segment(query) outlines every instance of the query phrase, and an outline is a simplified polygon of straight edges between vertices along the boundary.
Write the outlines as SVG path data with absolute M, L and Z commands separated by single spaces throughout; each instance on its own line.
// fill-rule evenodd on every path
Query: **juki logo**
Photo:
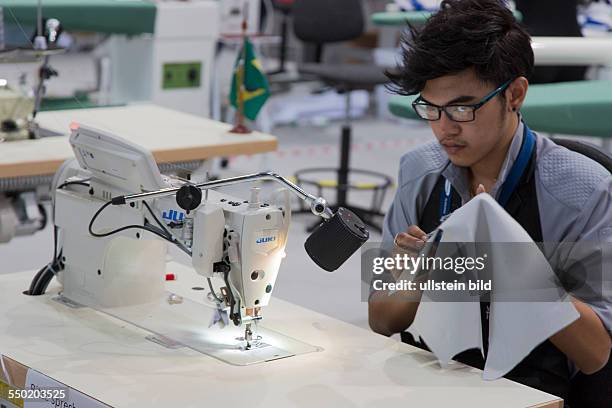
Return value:
M 258 244 L 261 244 L 275 241 L 276 239 L 276 237 L 274 236 L 270 236 L 266 237 L 262 237 L 256 240 L 257 245 Z
M 185 214 L 181 212 L 179 212 L 175 210 L 169 210 L 168 212 L 164 211 L 162 215 L 163 219 L 176 222 L 180 222 L 183 221 Z

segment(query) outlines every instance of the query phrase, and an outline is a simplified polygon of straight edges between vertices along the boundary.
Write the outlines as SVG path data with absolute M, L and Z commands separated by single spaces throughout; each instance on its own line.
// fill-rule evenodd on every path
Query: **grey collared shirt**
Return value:
M 544 252 L 556 274 L 574 275 L 585 283 L 569 290 L 572 295 L 590 305 L 600 318 L 608 331 L 612 332 L 612 176 L 605 168 L 587 157 L 557 145 L 549 139 L 534 133 L 536 140 L 536 166 L 534 176 L 543 240 L 551 245 L 544 245 Z M 425 206 L 438 179 L 441 174 L 448 179 L 465 203 L 471 198 L 467 169 L 453 165 L 437 141 L 422 145 L 406 154 L 401 158 L 397 191 L 393 202 L 386 215 L 383 228 L 383 245 L 391 245 L 396 234 L 407 230 L 408 226 L 418 224 Z M 521 122 L 516 131 L 496 182 L 490 193 L 496 198 L 518 154 L 523 139 L 524 126 Z
M 522 144 L 524 129 L 524 125 L 521 120 L 517 127 L 507 154 L 503 163 L 496 181 L 489 194 L 497 199 L 502 185 L 519 153 Z M 453 186 L 460 196 L 463 204 L 470 200 L 471 194 L 467 168 L 456 166 L 448 161 L 448 164 L 441 173 L 446 179 L 450 181 Z

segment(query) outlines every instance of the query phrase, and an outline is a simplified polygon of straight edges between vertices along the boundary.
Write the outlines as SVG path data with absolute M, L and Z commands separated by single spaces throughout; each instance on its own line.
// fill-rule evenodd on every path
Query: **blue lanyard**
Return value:
M 452 187 L 450 181 L 447 179 L 445 179 L 444 189 L 441 191 L 440 200 L 440 207 L 439 209 L 440 221 L 450 214 L 451 206 Z
M 412 0 L 411 2 L 412 6 L 415 11 L 424 11 L 426 10 L 425 6 L 421 4 L 418 0 Z
M 524 124 L 525 129 L 523 142 L 517 158 L 503 184 L 497 201 L 502 207 L 506 206 L 512 194 L 516 188 L 527 166 L 532 155 L 535 144 L 535 137 L 530 129 Z M 443 191 L 441 191 L 439 212 L 441 220 L 450 214 L 451 207 L 452 187 L 450 181 L 446 179 Z
M 418 0 L 411 0 L 410 2 L 415 12 L 416 11 L 435 11 L 439 8 L 434 6 L 432 7 L 428 7 L 423 4 Z

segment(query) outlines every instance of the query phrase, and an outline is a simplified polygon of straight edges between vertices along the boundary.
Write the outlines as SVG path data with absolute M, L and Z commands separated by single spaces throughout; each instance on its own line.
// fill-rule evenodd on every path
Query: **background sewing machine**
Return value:
M 0 142 L 7 141 L 25 139 L 29 138 L 30 134 L 29 130 L 30 126 L 31 116 L 35 106 L 33 97 L 19 89 L 14 89 L 8 86 L 8 81 L 4 79 L 0 79 Z
M 363 222 L 348 210 L 340 208 L 334 213 L 322 198 L 311 195 L 276 174 L 263 173 L 195 184 L 161 175 L 150 152 L 114 135 L 74 123 L 70 140 L 76 159 L 65 162 L 54 178 L 55 249 L 52 262 L 38 272 L 31 284 L 28 294 L 41 295 L 55 275 L 63 285 L 61 301 L 69 305 L 88 305 L 158 334 L 167 342 L 177 342 L 234 364 L 249 364 L 314 350 L 309 346 L 278 334 L 255 329 L 251 324 L 261 319 L 261 311 L 269 302 L 284 253 L 291 214 L 289 191 L 308 203 L 313 213 L 325 219 L 305 242 L 306 253 L 323 269 L 333 272 L 370 237 Z M 164 293 L 167 242 L 175 245 L 187 254 L 195 271 L 208 281 L 208 298 L 213 306 L 207 311 L 193 311 L 194 306 L 179 295 Z M 286 189 L 270 202 L 261 201 L 257 187 L 252 188 L 249 200 L 228 196 L 208 189 L 263 179 L 280 182 Z M 224 328 L 231 321 L 245 333 L 241 336 L 222 334 L 212 328 L 202 333 L 202 326 L 217 324 Z M 213 286 L 212 277 L 219 277 L 224 285 L 220 291 Z M 256 348 L 256 353 L 242 353 Z
M 176 1 L 156 1 L 136 0 L 132 1 L 102 0 L 75 2 L 42 0 L 42 17 L 59 19 L 64 29 L 64 38 L 59 39 L 61 44 L 69 48 L 70 53 L 51 59 L 60 76 L 49 84 L 49 95 L 59 99 L 56 103 L 77 106 L 120 104 L 135 101 L 152 101 L 160 105 L 203 116 L 209 117 L 210 91 L 215 48 L 220 26 L 219 2 L 208 0 Z M 14 37 L 26 44 L 31 40 L 24 35 L 33 32 L 37 21 L 38 0 L 7 0 L 2 2 L 7 42 Z M 19 77 L 25 73 L 30 81 L 35 76 L 36 66 L 20 63 L 2 66 L 3 76 L 11 83 L 18 83 Z
M 4 25 L 3 10 L 0 6 L 0 63 L 9 64 L 17 64 L 32 63 L 36 66 L 35 86 L 28 87 L 25 73 L 20 74 L 19 78 L 11 83 L 5 77 L 5 72 L 0 80 L 0 142 L 7 141 L 37 138 L 48 135 L 42 133 L 35 120 L 38 112 L 40 111 L 42 99 L 46 90 L 46 82 L 58 74 L 50 65 L 50 55 L 63 53 L 63 49 L 58 46 L 58 41 L 62 30 L 60 22 L 56 19 L 50 18 L 43 22 L 40 8 L 38 14 L 37 25 L 32 43 L 23 48 L 7 47 L 4 38 Z

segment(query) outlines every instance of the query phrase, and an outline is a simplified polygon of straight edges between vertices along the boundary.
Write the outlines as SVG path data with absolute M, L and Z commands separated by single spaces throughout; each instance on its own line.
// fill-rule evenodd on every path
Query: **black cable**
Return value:
M 167 230 L 165 225 L 161 222 L 160 221 L 154 213 L 146 201 L 143 200 L 142 202 L 158 225 L 159 225 L 161 229 L 165 231 L 168 235 L 171 235 L 169 231 Z
M 167 236 L 157 230 L 147 226 L 137 225 L 130 225 L 124 226 L 108 232 L 102 233 L 97 233 L 93 231 L 93 225 L 95 221 L 102 211 L 110 205 L 112 204 L 112 201 L 107 202 L 101 207 L 97 211 L 92 218 L 89 224 L 88 230 L 91 235 L 95 237 L 105 237 L 130 229 L 138 229 L 147 231 L 152 233 L 167 241 L 168 241 L 176 245 L 190 256 L 191 256 L 191 252 L 179 241 L 173 236 Z
M 93 232 L 92 229 L 93 224 L 101 212 L 110 205 L 113 203 L 110 201 L 102 205 L 96 212 L 90 221 L 88 228 L 89 233 L 93 236 L 96 237 L 103 237 L 114 234 L 113 233 L 113 232 L 106 234 L 98 234 Z
M 54 254 L 53 259 L 56 260 L 58 259 L 58 254 L 57 256 L 58 248 L 57 250 L 58 238 L 58 228 L 55 224 L 54 226 Z
M 168 236 L 168 240 L 176 245 L 188 255 L 191 256 L 193 251 L 190 250 L 171 233 L 166 227 L 158 218 L 152 210 L 146 201 L 143 200 L 143 203 L 153 218 L 160 227 Z
M 59 256 L 57 247 L 58 243 L 58 228 L 54 224 L 53 255 L 52 261 L 39 270 L 31 282 L 27 294 L 35 296 L 41 295 L 45 293 L 48 286 L 54 276 L 59 272 L 63 270 L 63 265 L 61 261 L 61 252 Z M 91 185 L 86 182 L 91 179 L 83 179 L 81 180 L 76 180 L 64 182 L 57 187 L 57 189 L 62 189 L 67 186 L 72 185 L 82 185 L 88 187 Z M 55 216 L 53 216 L 53 223 L 55 220 Z M 54 212 L 54 205 L 53 207 L 53 214 Z
M 61 261 L 62 253 L 57 254 L 57 237 L 58 229 L 54 224 L 54 251 L 52 261 L 39 270 L 33 279 L 27 292 L 28 295 L 36 296 L 44 294 L 53 277 L 59 272 L 63 270 L 63 265 Z
M 90 184 L 86 182 L 89 179 L 83 179 L 85 180 L 80 180 L 68 181 L 63 183 L 56 188 L 58 189 L 62 189 L 67 186 L 72 185 L 80 185 L 90 187 Z
M 38 208 L 40 213 L 42 217 L 41 226 L 40 224 L 39 230 L 43 230 L 45 229 L 48 222 L 48 216 L 47 212 L 42 204 L 38 204 Z
M 167 240 L 170 239 L 158 231 L 141 225 L 127 225 L 108 232 L 98 233 L 93 231 L 93 225 L 95 221 L 102 211 L 112 204 L 112 201 L 107 202 L 99 208 L 90 221 L 88 229 L 89 233 L 93 236 L 98 238 L 105 237 L 130 229 L 138 229 L 148 231 L 163 238 L 163 239 Z
M 56 261 L 56 263 L 48 265 L 42 269 L 43 273 L 42 273 L 34 286 L 32 290 L 29 294 L 34 296 L 43 295 L 48 287 L 49 284 L 59 271 L 58 270 L 60 267 L 60 263 Z
M 171 235 L 167 236 L 165 235 L 164 231 L 160 228 L 150 223 L 146 217 L 144 226 L 147 231 L 154 233 L 159 236 L 164 238 L 167 241 L 175 245 L 189 256 L 193 253 L 181 242 L 175 237 Z
M 97 237 L 107 237 L 123 231 L 131 229 L 135 229 L 147 231 L 152 233 L 158 236 L 163 239 L 174 243 L 173 240 L 157 230 L 146 226 L 138 225 L 127 225 L 105 233 L 95 233 L 90 227 L 89 231 L 92 236 Z
M 62 250 L 58 255 L 57 251 L 58 229 L 54 224 L 54 249 L 53 260 L 39 271 L 31 283 L 28 294 L 34 296 L 43 295 L 51 281 L 58 273 L 64 269 L 64 266 L 61 260 L 62 256 Z
M 40 295 L 44 294 L 53 277 L 59 272 L 63 270 L 64 266 L 61 262 L 61 252 L 58 257 L 58 228 L 54 224 L 54 233 L 53 256 L 52 261 L 40 270 L 33 280 L 30 287 L 29 293 L 33 295 Z M 82 180 L 74 180 L 65 182 L 58 186 L 57 189 L 62 189 L 67 186 L 72 185 L 82 185 L 88 187 L 91 185 L 86 182 L 90 179 L 84 179 Z
M 93 225 L 95 221 L 102 211 L 112 204 L 112 202 L 108 201 L 99 208 L 94 215 L 90 221 L 88 228 L 90 234 L 95 237 L 105 237 L 130 229 L 137 229 L 146 230 L 151 232 L 167 240 L 169 239 L 161 233 L 155 230 L 150 229 L 140 225 L 130 225 L 124 226 L 108 232 L 102 233 L 97 233 L 93 231 Z
M 240 326 L 241 320 L 240 313 L 235 313 L 234 310 L 235 305 L 236 306 L 237 302 L 231 289 L 231 288 L 228 277 L 229 276 L 229 272 L 224 272 L 224 279 L 226 286 L 227 287 L 230 299 L 230 316 L 236 326 Z M 238 310 L 240 310 L 240 308 L 238 305 Z
M 36 295 L 34 290 L 42 276 L 46 272 L 49 265 L 47 264 L 37 272 L 35 276 L 32 280 L 30 284 L 30 286 L 27 292 L 28 295 Z
M 38 272 L 32 281 L 29 289 L 27 293 L 29 295 L 36 296 L 43 295 L 46 291 L 49 285 L 52 280 L 58 273 L 64 269 L 64 265 L 61 261 L 61 251 L 58 257 L 54 262 L 48 264 L 38 271 Z
M 208 283 L 211 293 L 215 299 L 218 303 L 223 303 L 223 300 L 218 297 L 215 292 L 210 278 L 207 278 Z

